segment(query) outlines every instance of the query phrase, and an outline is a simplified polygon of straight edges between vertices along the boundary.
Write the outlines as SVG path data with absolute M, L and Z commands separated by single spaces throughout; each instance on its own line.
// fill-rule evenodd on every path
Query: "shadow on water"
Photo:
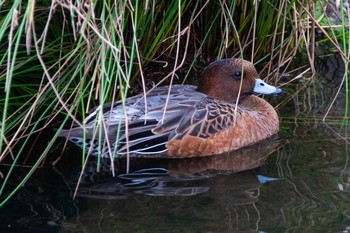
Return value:
M 102 160 L 100 172 L 96 172 L 96 160 L 90 160 L 84 173 L 75 199 L 72 198 L 80 173 L 81 165 L 79 161 L 81 151 L 73 147 L 66 151 L 59 163 L 38 169 L 34 175 L 0 211 L 0 232 L 346 232 L 350 231 L 350 179 L 348 139 L 349 135 L 349 125 L 342 125 L 341 117 L 345 110 L 344 96 L 339 97 L 324 124 L 322 119 L 336 91 L 333 84 L 328 85 L 310 81 L 308 87 L 295 96 L 286 95 L 275 100 L 282 103 L 281 98 L 289 98 L 289 102 L 278 110 L 281 120 L 281 132 L 278 139 L 272 138 L 250 147 L 235 152 L 213 157 L 180 160 L 152 159 L 132 159 L 130 173 L 125 175 L 125 160 L 117 160 L 115 166 L 116 177 L 112 177 L 109 162 Z M 16 169 L 9 183 L 13 185 L 27 173 L 24 167 Z M 292 94 L 300 89 L 305 87 L 304 83 L 294 83 Z M 1 172 L 6 174 L 6 167 L 1 166 Z
M 142 194 L 150 196 L 191 196 L 212 191 L 208 185 L 202 185 L 196 186 L 196 181 L 204 180 L 212 178 L 218 175 L 227 175 L 253 169 L 263 165 L 267 156 L 275 151 L 280 142 L 276 136 L 250 147 L 244 148 L 240 150 L 211 157 L 183 159 L 135 159 L 131 161 L 131 168 L 132 172 L 128 174 L 122 173 L 125 169 L 124 164 L 118 164 L 115 169 L 116 174 L 121 173 L 116 177 L 112 177 L 110 163 L 106 160 L 102 165 L 102 171 L 96 175 L 95 171 L 97 166 L 95 160 L 88 164 L 88 169 L 95 175 L 91 175 L 84 176 L 80 185 L 77 195 L 83 197 L 103 199 L 118 199 L 127 198 L 131 194 Z M 241 178 L 236 180 L 236 187 L 243 188 L 246 182 L 245 173 L 240 173 Z M 254 176 L 253 180 L 265 179 L 263 176 Z M 251 185 L 249 181 L 247 186 Z M 77 180 L 77 177 L 72 180 Z

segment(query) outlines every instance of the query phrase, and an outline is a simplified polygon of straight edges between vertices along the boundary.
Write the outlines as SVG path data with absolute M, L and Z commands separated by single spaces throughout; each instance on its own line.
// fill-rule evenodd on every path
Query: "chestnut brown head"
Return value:
M 204 93 L 211 98 L 232 103 L 236 103 L 238 98 L 241 100 L 252 93 L 273 94 L 281 93 L 280 89 L 267 84 L 261 80 L 254 66 L 251 62 L 237 58 L 230 58 L 213 62 L 203 71 L 202 78 L 197 90 L 200 92 Z

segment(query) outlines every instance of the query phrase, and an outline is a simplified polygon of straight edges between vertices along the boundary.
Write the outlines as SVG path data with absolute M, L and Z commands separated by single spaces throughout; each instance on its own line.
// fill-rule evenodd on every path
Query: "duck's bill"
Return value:
M 262 80 L 260 79 L 256 79 L 256 81 L 255 85 L 253 89 L 253 93 L 260 94 L 278 94 L 282 93 L 282 91 L 281 89 L 274 86 L 270 85 L 266 83 Z

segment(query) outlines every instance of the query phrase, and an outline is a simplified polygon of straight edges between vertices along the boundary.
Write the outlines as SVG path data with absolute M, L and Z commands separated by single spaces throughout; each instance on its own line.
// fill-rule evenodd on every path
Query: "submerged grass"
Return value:
M 56 140 L 57 133 L 51 133 L 52 139 L 42 146 L 32 145 L 38 134 L 44 131 L 77 125 L 84 127 L 87 112 L 96 110 L 97 124 L 101 126 L 94 137 L 101 138 L 104 125 L 101 109 L 104 103 L 119 100 L 124 101 L 127 96 L 141 92 L 145 93 L 153 86 L 187 81 L 193 82 L 193 71 L 221 57 L 240 56 L 248 60 L 254 61 L 263 67 L 262 72 L 270 81 L 288 84 L 288 80 L 281 79 L 288 70 L 298 52 L 303 51 L 306 55 L 310 68 L 314 72 L 315 52 L 318 46 L 326 44 L 341 54 L 346 66 L 343 82 L 339 87 L 345 86 L 347 94 L 349 83 L 347 69 L 349 58 L 349 14 L 342 5 L 333 12 L 341 12 L 341 31 L 335 27 L 327 7 L 336 6 L 330 1 L 291 1 L 282 0 L 258 1 L 189 0 L 177 1 L 47 1 L 43 0 L 23 2 L 19 0 L 9 1 L 0 1 L 0 108 L 1 115 L 0 132 L 0 162 L 11 164 L 0 189 L 1 205 L 24 183 L 41 163 Z M 11 191 L 5 192 L 8 181 L 14 168 L 25 164 L 33 167 L 19 185 Z M 84 149 L 82 155 L 82 168 L 87 160 L 88 152 Z M 348 108 L 346 107 L 344 119 L 348 120 Z M 103 141 L 99 139 L 99 148 L 104 147 Z M 32 147 L 36 148 L 35 153 L 28 154 Z M 323 38 L 315 38 L 320 30 Z M 309 69 L 305 67 L 299 74 Z M 345 102 L 348 106 L 348 95 Z

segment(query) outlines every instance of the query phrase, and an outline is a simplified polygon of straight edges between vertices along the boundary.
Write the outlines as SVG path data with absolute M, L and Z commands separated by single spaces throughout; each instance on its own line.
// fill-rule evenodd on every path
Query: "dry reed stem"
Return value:
M 252 45 L 251 53 L 250 62 L 253 62 L 254 60 L 255 45 L 256 31 L 257 17 L 258 13 L 259 1 L 254 1 L 254 13 L 253 24 L 253 28 Z
M 226 17 L 230 20 L 227 21 L 231 22 L 233 29 L 237 42 L 238 46 L 240 50 L 240 55 L 243 61 L 243 49 L 240 42 L 239 34 L 236 27 L 231 14 L 228 14 L 228 16 L 226 15 L 223 16 Z M 242 88 L 243 84 L 243 79 L 241 79 L 236 102 L 239 103 Z M 220 1 L 222 9 L 222 12 L 229 12 L 229 8 L 228 7 L 224 1 Z M 233 125 L 237 124 L 236 123 L 237 115 L 238 114 L 237 112 L 238 108 L 235 108 L 234 111 L 234 115 L 233 119 L 234 119 Z M 241 69 L 242 77 L 244 72 L 243 62 L 241 64 Z
M 329 113 L 335 102 L 335 101 L 338 97 L 340 93 L 341 89 L 341 88 L 343 85 L 345 81 L 346 75 L 344 74 L 341 82 L 336 92 L 334 97 L 331 102 L 323 118 L 322 117 L 322 121 L 325 121 Z
M 176 55 L 174 63 L 174 68 L 171 73 L 170 79 L 170 83 L 168 93 L 164 107 L 163 115 L 160 121 L 162 124 L 164 121 L 165 115 L 167 110 L 167 106 L 168 106 L 171 89 L 171 85 L 172 86 L 175 74 L 175 69 L 176 71 L 178 60 L 180 48 L 181 30 L 181 17 L 178 17 L 178 28 L 177 40 Z M 178 1 L 178 15 L 181 15 L 181 3 L 182 2 Z M 181 68 L 181 66 L 177 67 L 179 68 Z M 185 58 L 184 56 L 183 61 Z

